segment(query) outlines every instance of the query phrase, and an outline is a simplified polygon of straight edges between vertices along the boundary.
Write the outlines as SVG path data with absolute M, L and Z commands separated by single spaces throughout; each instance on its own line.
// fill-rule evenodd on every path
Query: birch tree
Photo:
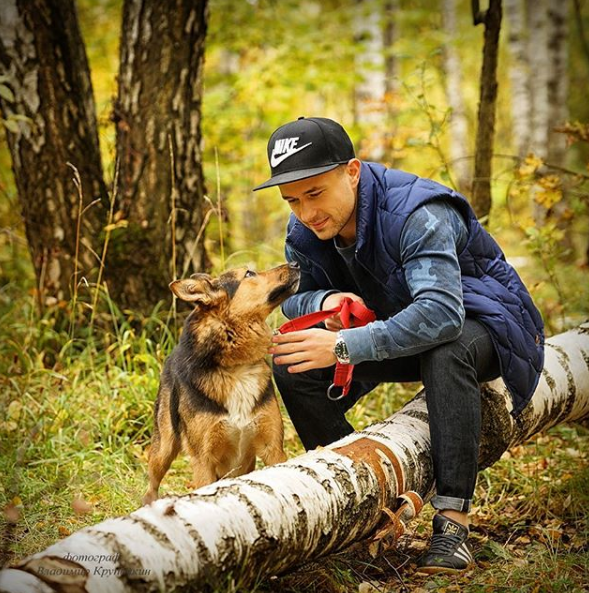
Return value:
M 12 158 L 12 165 L 30 253 L 36 274 L 41 303 L 69 298 L 71 288 L 79 279 L 75 272 L 85 273 L 97 261 L 79 240 L 80 236 L 94 236 L 99 233 L 101 216 L 105 213 L 108 202 L 106 188 L 103 181 L 93 94 L 89 69 L 73 0 L 7 0 L 0 3 L 0 72 L 10 92 L 0 95 L 0 108 L 7 123 L 6 136 Z M 76 167 L 80 175 L 82 201 L 74 181 L 74 172 L 67 163 Z M 101 204 L 85 212 L 79 233 L 78 222 L 80 215 L 95 199 L 102 200 Z
M 395 157 L 394 142 L 397 135 L 398 125 L 397 119 L 398 111 L 397 96 L 400 90 L 400 65 L 395 53 L 394 44 L 397 40 L 399 35 L 399 27 L 397 22 L 400 12 L 400 5 L 399 0 L 385 0 L 383 10 L 384 19 L 383 26 L 383 46 L 384 56 L 386 124 L 384 134 L 385 156 L 389 165 L 394 166 Z
M 548 14 L 548 52 L 549 56 L 547 85 L 548 89 L 548 100 L 550 111 L 549 120 L 548 145 L 547 156 L 549 163 L 560 166 L 564 165 L 564 157 L 566 150 L 566 135 L 554 131 L 557 127 L 562 126 L 566 123 L 568 116 L 567 100 L 568 94 L 568 45 L 567 40 L 569 32 L 568 22 L 569 12 L 569 2 L 560 0 L 550 0 Z
M 547 155 L 548 164 L 558 167 L 564 166 L 567 146 L 566 135 L 555 130 L 565 125 L 568 118 L 567 98 L 568 94 L 568 33 L 569 2 L 560 0 L 549 0 L 548 13 L 548 54 L 549 58 L 547 83 L 549 110 L 549 120 Z M 564 231 L 563 246 L 570 262 L 575 260 L 575 248 L 570 231 L 572 219 L 570 215 L 570 206 L 567 192 L 563 190 L 561 200 L 555 204 L 552 212 L 548 210 L 543 212 L 544 216 L 552 216 L 560 229 Z
M 531 139 L 531 107 L 530 84 L 531 67 L 529 61 L 530 55 L 528 51 L 529 31 L 526 25 L 526 18 L 524 0 L 505 0 L 505 9 L 508 28 L 508 36 L 507 41 L 511 59 L 509 71 L 509 77 L 511 85 L 511 105 L 513 140 L 516 151 L 520 158 L 524 158 L 529 150 Z
M 456 0 L 442 0 L 442 23 L 447 39 L 444 45 L 444 61 L 446 97 L 450 109 L 449 124 L 450 146 L 449 150 L 453 168 L 455 172 L 459 192 L 466 192 L 470 185 L 471 173 L 470 161 L 467 157 L 469 153 L 468 126 L 462 89 L 462 72 L 460 58 L 455 44 L 458 37 L 456 14 Z
M 558 0 L 539 0 L 535 2 L 526 1 L 525 8 L 521 0 L 508 0 L 507 5 L 510 18 L 510 32 L 509 43 L 512 55 L 510 74 L 512 86 L 512 106 L 514 137 L 518 154 L 522 158 L 529 150 L 550 166 L 563 167 L 566 150 L 566 139 L 563 134 L 556 132 L 556 128 L 565 124 L 568 116 L 567 102 L 568 84 L 568 29 L 569 3 Z M 537 227 L 543 226 L 548 216 L 554 218 L 561 229 L 567 230 L 570 225 L 566 195 L 550 209 L 536 198 L 543 193 L 541 187 L 535 185 L 530 193 L 532 212 Z M 574 247 L 567 232 L 565 241 L 571 253 Z M 528 24 L 524 31 L 524 16 Z
M 400 5 L 399 0 L 385 0 L 384 7 L 384 19 L 383 36 L 384 54 L 385 76 L 385 92 L 388 97 L 399 91 L 399 69 L 398 62 L 393 51 L 393 45 L 397 38 L 399 33 L 398 27 L 396 21 L 398 17 L 400 9 Z
M 531 151 L 542 159 L 546 159 L 547 155 L 550 110 L 548 88 L 548 66 L 549 62 L 548 45 L 548 0 L 526 0 L 527 11 L 530 34 L 530 40 L 528 47 L 530 70 L 530 92 L 532 107 L 531 138 Z
M 374 161 L 381 161 L 384 156 L 384 136 L 386 128 L 386 117 L 385 94 L 386 90 L 385 73 L 384 44 L 382 22 L 383 15 L 380 2 L 372 0 L 360 0 L 357 7 L 358 11 L 358 17 L 355 21 L 355 36 L 359 44 L 359 49 L 356 55 L 356 70 L 358 78 L 355 89 L 354 116 L 356 123 L 364 127 L 366 131 L 360 150 L 363 159 Z
M 204 185 L 201 164 L 200 112 L 202 99 L 202 72 L 206 26 L 206 0 L 175 0 L 167 3 L 153 0 L 126 0 L 124 4 L 118 96 L 113 115 L 117 127 L 118 191 L 114 199 L 114 221 L 105 273 L 110 293 L 119 304 L 149 313 L 160 298 L 170 298 L 167 286 L 175 271 L 202 270 L 205 264 L 203 234 L 196 243 L 204 218 Z M 74 0 L 8 0 L 0 3 L 0 72 L 5 90 L 0 96 L 0 107 L 7 124 L 7 137 L 27 236 L 40 292 L 54 300 L 69 299 L 73 285 L 97 268 L 110 206 L 100 158 L 95 109 L 90 74 Z M 69 162 L 79 171 L 79 190 L 74 181 L 74 174 Z
M 262 576 L 281 573 L 309 560 L 335 552 L 359 540 L 372 537 L 372 545 L 393 544 L 434 491 L 428 419 L 424 395 L 423 391 L 393 416 L 329 445 L 288 461 L 239 478 L 222 480 L 184 496 L 163 498 L 124 517 L 109 520 L 80 531 L 0 573 L 0 591 L 4 593 L 50 592 L 54 591 L 110 593 L 138 590 L 183 590 L 211 591 L 230 583 L 244 588 Z M 578 420 L 589 417 L 589 323 L 547 340 L 545 368 L 533 399 L 516 421 L 510 414 L 511 398 L 500 378 L 483 386 L 483 431 L 479 459 L 481 469 L 495 463 L 508 448 L 524 442 L 536 433 L 563 422 Z
M 565 123 L 568 115 L 567 104 L 568 82 L 568 32 L 569 2 L 556 0 L 541 0 L 534 2 L 519 0 L 506 0 L 505 7 L 509 27 L 508 46 L 511 56 L 511 62 L 509 71 L 511 86 L 512 120 L 516 150 L 520 157 L 525 156 L 530 148 L 537 156 L 557 165 L 562 165 L 566 144 L 565 137 L 553 130 Z
M 175 0 L 167 3 L 154 0 L 127 0 L 124 5 L 118 97 L 114 111 L 117 135 L 117 152 L 119 160 L 119 189 L 116 206 L 119 220 L 127 220 L 128 226 L 113 237 L 110 263 L 116 271 L 109 279 L 109 289 L 117 300 L 122 300 L 146 311 L 158 300 L 168 298 L 168 285 L 176 267 L 184 276 L 187 270 L 203 270 L 206 263 L 203 243 L 195 244 L 194 240 L 203 223 L 204 187 L 202 168 L 200 118 L 202 98 L 204 47 L 206 32 L 206 0 Z

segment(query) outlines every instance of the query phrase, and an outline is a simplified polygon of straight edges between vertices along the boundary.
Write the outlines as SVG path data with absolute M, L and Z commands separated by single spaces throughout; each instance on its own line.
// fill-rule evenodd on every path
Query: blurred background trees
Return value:
M 83 295 L 106 287 L 116 305 L 147 311 L 166 295 L 169 280 L 210 265 L 217 269 L 248 261 L 263 266 L 281 261 L 287 209 L 273 189 L 253 194 L 251 188 L 267 177 L 266 140 L 276 127 L 301 115 L 324 115 L 341 121 L 351 134 L 360 158 L 380 160 L 460 189 L 470 198 L 473 178 L 484 30 L 473 25 L 471 4 L 465 0 L 246 0 L 209 0 L 207 12 L 204 2 L 78 0 L 76 6 L 89 64 L 87 69 L 70 3 L 37 2 L 3 2 L 0 91 L 5 137 L 0 153 L 2 176 L 2 283 L 36 291 L 42 303 L 66 307 L 76 286 Z M 492 173 L 484 175 L 492 197 L 488 226 L 511 255 L 549 316 L 569 310 L 580 316 L 586 293 L 563 290 L 563 261 L 582 274 L 587 246 L 587 144 L 583 139 L 589 108 L 585 97 L 589 73 L 586 32 L 589 22 L 588 6 L 581 0 L 505 0 L 499 40 Z M 59 117 L 44 113 L 43 119 L 60 123 L 41 155 L 54 154 L 46 163 L 14 158 L 18 151 L 36 149 L 30 134 L 41 137 L 46 129 L 26 102 L 24 59 L 8 44 L 15 35 L 7 18 L 23 5 L 39 7 L 29 17 L 27 40 L 44 32 L 53 35 L 41 57 L 54 87 L 39 87 L 39 110 L 60 110 Z M 68 251 L 58 288 L 47 283 L 48 255 L 57 249 Z M 64 207 L 53 210 L 40 189 L 61 184 Z M 80 171 L 84 214 L 76 242 L 80 198 L 67 159 Z M 25 200 L 35 202 L 39 232 L 31 232 Z M 89 71 L 94 89 L 97 117 L 93 123 Z M 67 69 L 51 59 L 75 60 L 77 67 Z M 104 278 L 98 277 L 105 241 Z M 59 83 L 69 90 L 59 96 Z M 480 2 L 482 12 L 491 4 Z

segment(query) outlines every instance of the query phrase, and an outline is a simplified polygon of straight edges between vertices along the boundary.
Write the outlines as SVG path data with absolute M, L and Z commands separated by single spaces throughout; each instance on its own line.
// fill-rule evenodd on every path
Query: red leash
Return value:
M 307 329 L 339 313 L 343 328 L 346 329 L 352 327 L 352 322 L 355 327 L 365 326 L 376 319 L 374 312 L 358 302 L 346 297 L 342 301 L 340 306 L 328 310 L 315 312 L 296 318 L 285 323 L 278 328 L 279 333 L 287 333 Z M 350 364 L 342 364 L 337 362 L 333 382 L 327 390 L 327 397 L 333 401 L 339 400 L 348 394 L 351 384 L 354 366 Z M 342 387 L 342 393 L 338 396 L 332 396 L 331 393 L 335 387 Z

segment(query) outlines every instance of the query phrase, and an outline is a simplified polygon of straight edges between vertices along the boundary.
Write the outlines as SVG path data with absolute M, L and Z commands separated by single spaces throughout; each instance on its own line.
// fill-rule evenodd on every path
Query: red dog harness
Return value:
M 311 313 L 289 321 L 280 326 L 277 331 L 282 334 L 307 329 L 339 313 L 343 328 L 358 327 L 364 326 L 376 319 L 374 312 L 358 302 L 346 296 L 339 306 L 328 310 Z M 339 400 L 348 394 L 351 384 L 354 366 L 350 364 L 342 364 L 338 362 L 335 369 L 334 379 L 327 391 L 327 397 L 333 401 Z M 342 387 L 342 394 L 335 396 L 331 396 L 332 390 L 337 387 Z

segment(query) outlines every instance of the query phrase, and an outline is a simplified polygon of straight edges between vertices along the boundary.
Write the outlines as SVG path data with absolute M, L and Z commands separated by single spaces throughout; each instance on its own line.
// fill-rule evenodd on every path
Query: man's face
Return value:
M 353 159 L 345 165 L 323 174 L 306 179 L 279 186 L 283 199 L 287 201 L 296 217 L 308 228 L 314 232 L 319 239 L 324 240 L 330 239 L 338 235 L 342 238 L 345 244 L 352 244 L 355 240 L 356 221 L 355 216 L 357 189 L 360 171 L 360 160 Z

